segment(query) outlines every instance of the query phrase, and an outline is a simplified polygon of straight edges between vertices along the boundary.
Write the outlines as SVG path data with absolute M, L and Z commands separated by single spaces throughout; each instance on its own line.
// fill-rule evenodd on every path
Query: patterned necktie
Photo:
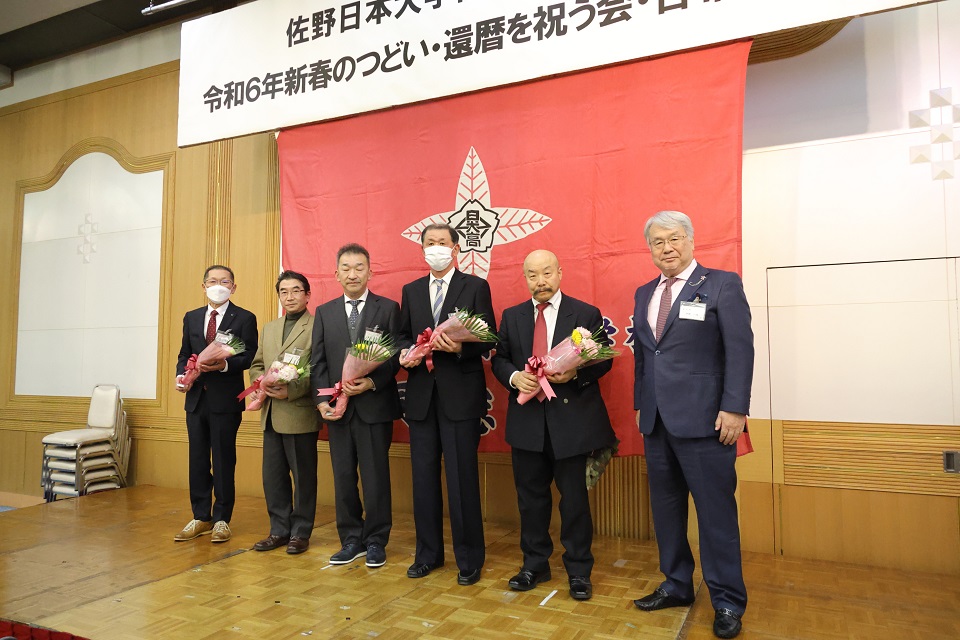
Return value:
M 353 305 L 348 319 L 348 323 L 351 342 L 355 342 L 357 339 L 357 331 L 360 315 L 358 309 L 361 300 L 347 300 L 348 304 Z
M 207 326 L 205 338 L 208 345 L 213 342 L 216 336 L 216 332 L 217 328 L 216 323 L 216 318 L 218 314 L 217 310 L 212 310 L 210 316 Z
M 666 278 L 665 287 L 661 297 L 656 324 L 656 340 L 659 341 L 662 335 L 672 305 L 671 286 L 677 279 L 676 277 Z
M 444 300 L 443 289 L 443 280 L 439 279 L 435 279 L 434 282 L 436 289 L 435 297 L 433 305 L 433 315 L 435 322 L 435 328 L 440 322 L 440 315 Z
M 532 355 L 537 356 L 542 356 L 546 355 L 548 351 L 547 332 L 547 328 L 544 313 L 544 309 L 548 307 L 550 303 L 540 303 L 536 305 L 538 313 L 535 323 L 533 341 Z

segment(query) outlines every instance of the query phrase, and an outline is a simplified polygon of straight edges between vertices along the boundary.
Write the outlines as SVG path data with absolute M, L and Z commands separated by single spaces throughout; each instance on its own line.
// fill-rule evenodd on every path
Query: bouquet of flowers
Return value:
M 534 392 L 520 392 L 517 402 L 521 405 L 536 397 L 541 401 L 556 397 L 546 377 L 552 374 L 562 374 L 572 370 L 600 362 L 620 355 L 619 351 L 613 349 L 600 339 L 604 330 L 602 326 L 592 333 L 582 327 L 577 327 L 571 334 L 553 348 L 544 357 L 532 356 L 525 366 L 525 372 L 536 374 L 540 388 Z
M 245 351 L 245 344 L 238 338 L 231 335 L 225 343 L 217 340 L 212 342 L 198 354 L 191 355 L 186 365 L 184 373 L 177 377 L 178 384 L 184 386 L 184 391 L 188 391 L 201 373 L 198 368 L 199 364 L 209 365 L 232 356 L 237 355 Z
M 251 396 L 251 400 L 245 410 L 252 411 L 259 410 L 267 396 L 262 387 L 277 384 L 288 384 L 293 381 L 307 377 L 309 373 L 309 364 L 298 366 L 293 364 L 274 361 L 265 373 L 258 377 L 250 386 L 237 396 L 237 400 L 243 400 L 246 396 Z
M 334 406 L 334 415 L 325 417 L 339 418 L 344 415 L 348 401 L 348 396 L 344 395 L 342 387 L 343 382 L 352 382 L 367 375 L 389 359 L 397 352 L 398 348 L 392 337 L 386 333 L 371 339 L 365 338 L 357 341 L 347 348 L 340 381 L 330 388 L 318 389 L 318 394 L 331 396 L 329 403 Z
M 458 309 L 450 314 L 448 319 L 439 324 L 435 329 L 428 328 L 418 336 L 415 344 L 410 348 L 402 359 L 401 364 L 426 356 L 426 364 L 428 371 L 432 371 L 434 367 L 431 355 L 438 337 L 441 333 L 456 342 L 498 342 L 498 336 L 491 331 L 489 325 L 483 318 L 481 314 L 473 314 L 464 309 Z

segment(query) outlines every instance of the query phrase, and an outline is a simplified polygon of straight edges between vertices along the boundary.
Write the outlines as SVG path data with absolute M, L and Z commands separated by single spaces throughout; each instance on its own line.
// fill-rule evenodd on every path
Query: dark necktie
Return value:
M 360 315 L 358 309 L 361 300 L 347 300 L 348 304 L 353 305 L 348 319 L 348 323 L 351 342 L 356 342 L 357 338 L 357 332 Z
M 208 345 L 213 342 L 216 336 L 216 318 L 218 314 L 217 310 L 212 310 L 210 316 L 207 326 L 205 338 Z
M 550 303 L 540 303 L 536 305 L 538 312 L 537 317 L 535 322 L 532 355 L 537 356 L 542 356 L 546 355 L 548 351 L 547 334 L 547 328 L 543 310 L 548 307 Z
M 656 340 L 659 341 L 662 335 L 672 305 L 671 286 L 677 279 L 676 277 L 666 278 L 665 287 L 661 297 L 656 324 Z

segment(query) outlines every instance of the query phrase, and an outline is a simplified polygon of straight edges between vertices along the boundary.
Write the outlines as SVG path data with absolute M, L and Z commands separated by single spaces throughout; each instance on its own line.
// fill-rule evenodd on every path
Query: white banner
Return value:
M 178 142 L 183 146 L 323 120 L 717 43 L 809 24 L 929 2 L 892 0 L 561 0 L 260 0 L 186 23 L 182 26 Z

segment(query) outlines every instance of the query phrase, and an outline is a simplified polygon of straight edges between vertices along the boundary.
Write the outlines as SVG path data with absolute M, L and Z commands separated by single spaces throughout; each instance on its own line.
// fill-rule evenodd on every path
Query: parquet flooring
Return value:
M 0 616 L 100 639 L 325 638 L 526 639 L 710 638 L 713 612 L 704 587 L 692 607 L 642 614 L 631 602 L 659 584 L 655 543 L 599 537 L 595 542 L 594 597 L 585 603 L 570 600 L 558 548 L 552 564 L 553 579 L 526 593 L 511 592 L 506 583 L 521 563 L 517 530 L 486 526 L 487 562 L 478 585 L 458 587 L 452 550 L 447 546 L 448 565 L 417 581 L 404 575 L 415 550 L 412 517 L 397 513 L 385 567 L 370 570 L 360 561 L 342 567 L 327 564 L 328 556 L 339 548 L 332 508 L 320 508 L 309 552 L 292 557 L 279 550 L 262 554 L 249 550 L 269 529 L 263 499 L 239 498 L 233 521 L 233 540 L 213 546 L 208 536 L 176 544 L 171 536 L 190 518 L 186 491 L 151 487 L 133 488 L 0 513 Z M 809 638 L 960 638 L 960 577 L 915 574 L 828 563 L 786 560 L 763 554 L 745 554 L 745 572 L 751 599 L 742 637 L 762 639 Z

